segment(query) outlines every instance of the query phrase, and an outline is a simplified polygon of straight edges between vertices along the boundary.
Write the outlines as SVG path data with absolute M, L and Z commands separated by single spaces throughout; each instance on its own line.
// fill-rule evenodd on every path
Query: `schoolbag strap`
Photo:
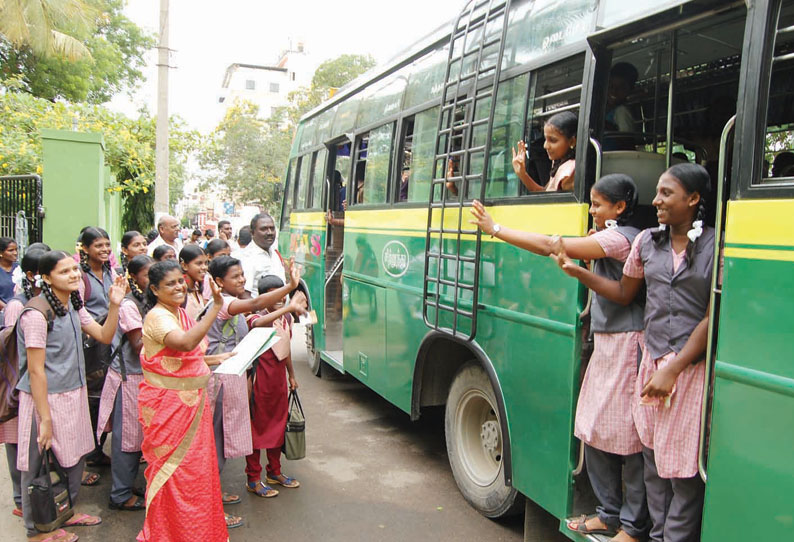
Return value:
M 90 280 L 87 273 L 81 269 L 81 275 L 84 287 L 83 299 L 84 301 L 90 298 L 92 290 Z
M 110 354 L 109 360 L 112 364 L 112 360 L 117 356 L 119 357 L 120 365 L 120 372 L 122 377 L 122 381 L 126 382 L 127 380 L 126 366 L 124 361 L 123 348 L 125 344 L 128 340 L 126 334 L 123 334 L 119 346 Z

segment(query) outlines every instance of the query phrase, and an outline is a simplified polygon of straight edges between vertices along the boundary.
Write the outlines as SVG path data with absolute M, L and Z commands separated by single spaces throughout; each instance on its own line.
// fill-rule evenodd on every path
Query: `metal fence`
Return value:
M 37 175 L 0 176 L 0 236 L 10 237 L 14 238 L 19 246 L 20 254 L 24 253 L 24 249 L 31 243 L 42 241 L 42 222 L 44 215 L 44 209 L 42 205 L 42 179 Z

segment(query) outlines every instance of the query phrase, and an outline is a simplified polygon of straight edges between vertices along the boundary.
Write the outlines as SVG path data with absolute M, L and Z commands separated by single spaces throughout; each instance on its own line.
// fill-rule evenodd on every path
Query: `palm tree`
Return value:
M 0 36 L 16 47 L 27 46 L 37 55 L 59 55 L 72 60 L 92 57 L 83 43 L 74 36 L 87 35 L 92 31 L 97 11 L 94 7 L 84 0 L 0 0 Z

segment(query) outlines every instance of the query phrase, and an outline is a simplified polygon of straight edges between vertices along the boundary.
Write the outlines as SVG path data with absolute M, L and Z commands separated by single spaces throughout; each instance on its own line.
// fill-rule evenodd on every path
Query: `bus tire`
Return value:
M 306 346 L 308 363 L 311 373 L 318 377 L 321 377 L 323 363 L 321 359 L 319 350 L 315 349 L 315 344 L 313 326 L 306 326 L 305 330 Z
M 487 518 L 497 518 L 519 513 L 523 506 L 523 499 L 515 489 L 505 484 L 501 452 L 503 440 L 495 395 L 487 375 L 480 365 L 471 361 L 461 367 L 454 378 L 448 395 L 445 412 L 445 432 L 448 457 L 457 486 L 468 503 Z

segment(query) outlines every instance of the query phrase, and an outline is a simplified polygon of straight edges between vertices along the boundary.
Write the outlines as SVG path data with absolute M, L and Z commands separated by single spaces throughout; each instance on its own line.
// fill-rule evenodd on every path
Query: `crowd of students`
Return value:
M 154 258 L 146 252 L 174 251 L 170 216 L 158 224 L 160 242 L 153 249 L 140 232 L 124 233 L 117 262 L 108 235 L 102 228 L 85 227 L 80 234 L 77 254 L 52 249 L 39 242 L 28 247 L 19 263 L 14 241 L 0 238 L 0 269 L 12 278 L 10 293 L 3 305 L 3 327 L 15 327 L 19 354 L 19 416 L 0 425 L 0 443 L 4 443 L 13 487 L 14 514 L 22 518 L 29 541 L 74 542 L 79 536 L 63 528 L 49 533 L 37 530 L 27 487 L 41 471 L 50 450 L 66 474 L 73 504 L 82 485 L 95 485 L 100 475 L 85 472 L 86 463 L 110 466 L 109 508 L 124 511 L 146 510 L 138 541 L 184 540 L 227 541 L 227 529 L 243 525 L 242 518 L 224 513 L 224 506 L 241 502 L 240 496 L 221 491 L 220 474 L 227 458 L 246 457 L 247 491 L 265 499 L 279 495 L 274 486 L 297 489 L 299 482 L 281 472 L 280 455 L 288 409 L 288 390 L 297 388 L 289 347 L 293 316 L 306 311 L 306 296 L 297 289 L 301 275 L 296 266 L 284 261 L 266 237 L 253 237 L 260 244 L 249 252 L 280 260 L 257 266 L 256 290 L 247 289 L 241 260 L 231 257 L 228 240 L 214 239 L 203 249 L 197 244 L 187 244 L 173 257 Z M 245 376 L 213 374 L 212 369 L 226 359 L 252 327 L 273 326 L 281 340 L 257 360 Z M 63 527 L 99 525 L 101 517 L 77 512 Z M 262 213 L 253 219 L 250 229 L 266 230 L 274 221 Z M 137 472 L 145 464 L 146 488 L 136 487 Z M 261 478 L 260 449 L 267 452 L 266 478 Z M 106 434 L 112 433 L 110 458 L 102 452 Z

